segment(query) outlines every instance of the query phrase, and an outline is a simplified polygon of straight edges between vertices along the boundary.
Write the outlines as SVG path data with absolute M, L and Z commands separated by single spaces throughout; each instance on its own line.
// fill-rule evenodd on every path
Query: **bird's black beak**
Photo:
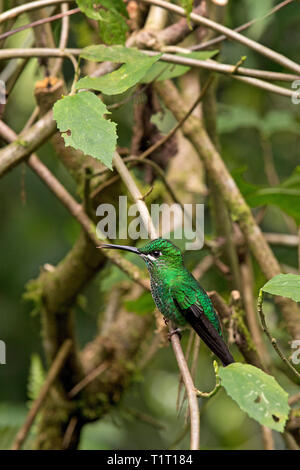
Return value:
M 132 252 L 136 254 L 140 255 L 140 251 L 135 247 L 129 246 L 120 245 L 108 244 L 103 244 L 97 247 L 98 248 L 103 249 L 101 248 L 113 249 L 117 249 Z

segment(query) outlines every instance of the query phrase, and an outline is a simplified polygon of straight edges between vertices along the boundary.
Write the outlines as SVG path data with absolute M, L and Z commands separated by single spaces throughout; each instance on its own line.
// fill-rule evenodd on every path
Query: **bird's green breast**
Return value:
M 182 310 L 189 308 L 193 303 L 198 305 L 204 310 L 202 311 L 221 335 L 221 330 L 218 317 L 214 309 L 211 301 L 207 294 L 191 274 L 186 268 L 180 270 L 176 269 L 173 270 L 168 268 L 160 270 L 153 269 L 151 273 L 151 290 L 153 298 L 159 311 L 167 318 L 173 320 L 178 326 L 184 326 L 186 323 L 184 316 L 173 301 L 176 294 L 176 301 Z

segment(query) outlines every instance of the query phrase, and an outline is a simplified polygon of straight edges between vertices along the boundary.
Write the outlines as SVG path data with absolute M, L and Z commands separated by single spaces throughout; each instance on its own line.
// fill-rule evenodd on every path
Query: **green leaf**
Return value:
M 154 310 L 155 306 L 151 295 L 149 292 L 145 292 L 141 294 L 141 295 L 138 299 L 132 300 L 128 300 L 124 302 L 124 305 L 127 311 L 135 313 L 139 315 L 143 315 L 151 313 Z
M 113 95 L 122 93 L 129 89 L 140 81 L 155 62 L 159 60 L 161 54 L 150 57 L 134 48 L 128 48 L 121 46 L 113 46 L 107 47 L 103 45 L 93 46 L 85 48 L 81 56 L 86 59 L 94 61 L 104 61 L 108 60 L 117 63 L 124 63 L 121 67 L 113 72 L 97 78 L 85 77 L 76 84 L 76 89 L 84 88 L 88 88 L 96 90 L 108 95 Z
M 184 8 L 187 17 L 187 21 L 190 28 L 191 28 L 191 26 L 190 15 L 193 9 L 193 6 L 194 0 L 180 0 L 180 5 L 181 3 L 182 8 Z
M 76 0 L 76 2 L 78 6 L 83 13 L 90 18 L 95 20 L 99 20 L 99 9 L 94 7 L 99 6 L 99 2 L 92 0 Z
M 65 141 L 66 146 L 71 146 L 82 151 L 86 154 L 98 159 L 109 168 L 112 169 L 112 160 L 116 147 L 117 138 L 116 129 L 116 124 L 108 120 L 104 119 L 103 115 L 109 113 L 103 102 L 91 92 L 85 91 L 72 96 L 67 96 L 55 103 L 53 110 L 54 117 Z
M 250 207 L 256 207 L 264 205 L 274 205 L 278 207 L 287 214 L 294 218 L 298 226 L 300 223 L 300 207 L 299 203 L 300 193 L 300 175 L 299 168 L 296 168 L 292 175 L 284 182 L 279 185 L 272 187 L 267 187 L 257 186 L 250 183 L 246 182 L 242 176 L 244 169 L 240 169 L 234 172 L 233 171 L 233 176 L 242 193 Z
M 300 126 L 295 120 L 292 114 L 283 110 L 273 110 L 269 112 L 264 116 L 260 116 L 254 109 L 250 108 L 234 106 L 235 107 L 223 106 L 222 111 L 218 118 L 218 130 L 222 133 L 233 132 L 240 128 L 247 127 L 255 127 L 260 133 L 266 137 L 270 137 L 272 134 L 280 132 L 292 132 L 298 134 L 300 133 Z
M 281 183 L 281 187 L 300 189 L 300 166 L 297 166 L 294 170 L 290 177 L 285 180 L 285 181 Z
M 101 21 L 99 21 L 100 31 L 100 35 L 103 41 L 107 44 L 124 44 L 126 39 L 126 34 L 128 30 L 128 26 L 126 22 L 119 13 L 115 13 L 110 11 L 103 11 L 101 14 Z
M 0 450 L 9 450 L 11 447 L 18 430 L 18 427 L 12 426 L 5 426 L 1 425 L 0 428 Z
M 130 48 L 123 46 L 118 45 L 112 46 L 107 46 L 102 44 L 100 45 L 92 45 L 87 47 L 83 49 L 80 55 L 82 58 L 93 61 L 98 62 L 108 61 L 116 63 L 125 63 L 132 62 L 146 56 L 136 48 Z
M 189 71 L 191 67 L 182 65 L 170 64 L 160 61 L 153 65 L 146 74 L 142 80 L 142 83 L 149 83 L 155 80 L 162 81 L 167 79 L 174 78 L 178 77 Z M 211 51 L 197 51 L 186 54 L 177 54 L 173 56 L 178 58 L 178 56 L 196 59 L 199 60 L 205 60 L 211 58 L 219 52 L 220 51 L 216 50 Z
M 251 207 L 255 207 L 265 205 L 274 205 L 280 208 L 287 214 L 294 218 L 298 226 L 300 223 L 300 207 L 299 202 L 300 194 L 300 190 L 294 189 L 286 189 L 279 186 L 275 186 L 277 187 L 259 189 L 254 193 L 249 195 L 246 199 L 248 203 Z
M 225 389 L 228 395 L 235 400 L 241 409 L 248 413 L 249 416 L 257 421 L 261 424 L 280 432 L 283 432 L 286 420 L 287 420 L 290 408 L 288 404 L 288 395 L 281 387 L 274 378 L 261 370 L 249 364 L 234 363 L 224 368 L 222 366 L 219 371 L 219 375 L 221 379 L 221 384 Z
M 79 7 L 89 18 L 99 21 L 100 31 L 100 35 L 103 41 L 109 44 L 123 44 L 126 39 L 126 33 L 129 29 L 126 20 L 128 15 L 125 4 L 122 0 L 76 0 Z
M 30 367 L 28 380 L 27 391 L 28 397 L 30 401 L 34 401 L 38 396 L 45 379 L 45 373 L 40 356 L 37 354 L 33 354 L 31 357 Z
M 300 275 L 293 274 L 287 273 L 289 274 L 280 274 L 275 276 L 266 283 L 262 288 L 263 291 L 272 294 L 290 298 L 296 302 L 300 302 Z
M 292 132 L 298 134 L 300 133 L 300 127 L 298 123 L 294 119 L 292 114 L 283 110 L 272 110 L 267 113 L 265 117 L 261 121 L 261 132 L 266 136 L 270 136 L 274 133 L 279 132 Z
M 255 110 L 251 108 L 242 107 L 234 106 L 221 106 L 221 113 L 218 117 L 217 121 L 219 133 L 224 133 L 233 132 L 240 128 L 247 127 L 253 127 L 258 128 L 261 124 L 261 120 L 259 116 Z
M 273 6 L 273 0 L 256 1 L 250 0 L 246 0 L 246 3 L 244 7 L 247 11 L 248 15 L 246 17 L 251 18 L 263 19 L 263 21 L 257 21 L 252 24 L 248 30 L 249 37 L 257 41 L 272 20 L 272 15 L 265 16 Z

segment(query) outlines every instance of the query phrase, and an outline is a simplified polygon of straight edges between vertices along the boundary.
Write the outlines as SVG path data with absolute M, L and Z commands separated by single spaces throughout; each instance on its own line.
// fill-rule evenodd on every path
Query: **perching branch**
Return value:
M 172 345 L 186 388 L 187 395 L 189 403 L 191 430 L 191 439 L 190 448 L 196 451 L 199 447 L 199 412 L 195 389 L 179 340 L 178 336 L 173 334 L 171 338 Z M 143 200 L 141 194 L 127 168 L 118 154 L 115 154 L 113 161 L 113 165 L 115 166 L 134 201 L 138 206 L 139 211 L 145 227 L 146 227 L 151 238 L 156 238 L 157 234 L 152 222 L 151 218 L 146 205 Z
M 190 417 L 191 431 L 190 450 L 199 450 L 200 432 L 200 416 L 198 404 L 196 395 L 196 391 L 188 366 L 180 344 L 180 340 L 177 334 L 173 334 L 171 337 L 171 341 L 173 349 L 186 390 L 187 398 L 188 398 Z
M 277 260 L 266 241 L 259 227 L 256 223 L 249 207 L 246 203 L 240 191 L 225 165 L 221 156 L 211 141 L 206 131 L 203 127 L 201 121 L 194 116 L 190 116 L 184 124 L 182 128 L 184 134 L 191 142 L 203 161 L 208 173 L 215 183 L 231 215 L 232 219 L 238 223 L 244 235 L 253 254 L 266 278 L 270 279 L 281 272 L 280 266 Z M 187 113 L 186 106 L 174 84 L 170 80 L 163 82 L 156 83 L 155 87 L 164 103 L 173 113 L 176 119 L 179 120 Z M 288 299 L 280 298 L 277 301 L 281 307 L 286 322 L 287 328 L 291 335 L 295 338 L 300 337 L 300 316 L 298 310 L 297 305 Z

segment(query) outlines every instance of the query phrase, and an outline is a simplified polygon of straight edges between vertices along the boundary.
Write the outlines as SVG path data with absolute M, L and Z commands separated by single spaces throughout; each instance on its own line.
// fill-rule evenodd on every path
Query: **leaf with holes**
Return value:
M 281 387 L 274 378 L 261 370 L 249 364 L 233 363 L 226 367 L 221 367 L 219 371 L 219 375 L 221 379 L 221 383 L 229 396 L 235 400 L 241 409 L 248 413 L 249 416 L 257 421 L 261 424 L 280 432 L 283 432 L 290 408 L 288 404 L 288 395 Z
M 72 96 L 67 96 L 55 103 L 53 110 L 54 118 L 57 122 L 57 126 L 62 133 L 66 146 L 71 146 L 99 160 L 110 169 L 112 169 L 112 160 L 116 147 L 117 138 L 116 129 L 116 124 L 108 120 L 104 119 L 103 115 L 109 113 L 103 102 L 91 92 L 85 91 Z
M 121 67 L 110 73 L 100 77 L 85 77 L 78 81 L 76 85 L 77 89 L 87 88 L 99 91 L 108 95 L 114 95 L 123 93 L 140 81 L 155 62 L 159 60 L 161 54 L 150 57 L 134 48 L 128 48 L 121 46 L 113 46 L 107 47 L 103 45 L 86 47 L 82 52 L 81 57 L 90 60 L 99 62 L 104 61 L 109 61 L 117 63 L 122 63 Z
M 263 291 L 272 294 L 290 298 L 296 302 L 300 302 L 300 275 L 288 273 L 289 274 L 280 274 L 275 276 L 266 283 L 262 288 Z

